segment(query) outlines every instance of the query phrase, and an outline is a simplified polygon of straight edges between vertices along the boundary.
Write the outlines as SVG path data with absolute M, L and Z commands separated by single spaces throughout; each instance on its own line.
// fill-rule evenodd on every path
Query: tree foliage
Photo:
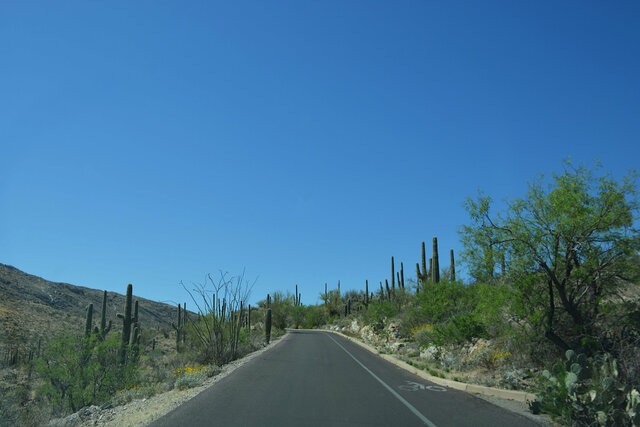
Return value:
M 582 167 L 573 167 L 568 161 L 562 174 L 554 174 L 548 181 L 542 175 L 530 183 L 526 197 L 507 201 L 505 210 L 497 215 L 491 212 L 492 198 L 480 194 L 477 200 L 468 199 L 465 204 L 471 218 L 471 224 L 460 229 L 464 246 L 463 257 L 469 267 L 471 275 L 479 281 L 489 281 L 501 278 L 513 286 L 514 312 L 518 317 L 527 321 L 560 349 L 579 348 L 599 338 L 603 302 L 613 297 L 624 284 L 638 280 L 638 265 L 635 260 L 640 249 L 640 237 L 634 222 L 637 218 L 638 204 L 636 185 L 637 173 L 631 172 L 619 181 L 608 175 L 597 175 L 598 167 L 593 170 Z

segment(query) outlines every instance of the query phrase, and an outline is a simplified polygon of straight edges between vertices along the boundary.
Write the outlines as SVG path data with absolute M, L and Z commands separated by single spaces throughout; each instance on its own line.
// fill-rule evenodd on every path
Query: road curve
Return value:
M 535 422 L 518 414 L 512 413 L 467 393 L 438 386 L 399 368 L 342 337 L 324 332 L 306 331 L 290 331 L 279 345 L 257 357 L 151 425 L 155 427 L 172 426 L 423 426 L 536 426 Z

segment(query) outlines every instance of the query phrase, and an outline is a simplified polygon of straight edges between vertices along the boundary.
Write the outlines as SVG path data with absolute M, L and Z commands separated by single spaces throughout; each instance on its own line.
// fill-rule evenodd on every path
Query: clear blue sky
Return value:
M 259 277 L 250 301 L 255 302 L 274 290 L 292 290 L 298 282 L 305 304 L 315 303 L 326 282 L 333 288 L 340 279 L 343 289 L 363 289 L 365 279 L 375 284 L 389 276 L 390 255 L 405 263 L 406 276 L 413 277 L 422 242 L 438 236 L 444 260 L 450 248 L 460 251 L 457 227 L 468 221 L 461 202 L 481 189 L 495 198 L 523 195 L 527 181 L 540 172 L 559 171 L 567 155 L 577 162 L 601 159 L 604 169 L 620 176 L 640 164 L 640 2 L 580 1 L 559 2 L 313 1 L 197 2 L 48 2 L 2 1 L 0 10 L 0 261 L 48 279 L 121 292 L 132 282 L 136 294 L 163 302 L 188 299 L 178 282 L 202 282 L 205 273 L 222 269 L 236 274 L 246 267 L 247 278 Z

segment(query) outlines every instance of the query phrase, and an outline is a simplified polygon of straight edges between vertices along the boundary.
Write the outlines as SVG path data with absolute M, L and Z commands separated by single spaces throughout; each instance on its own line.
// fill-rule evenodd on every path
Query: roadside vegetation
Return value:
M 176 388 L 181 390 L 202 385 L 206 379 L 221 372 L 222 366 L 264 346 L 266 342 L 265 320 L 267 308 L 247 306 L 247 301 L 252 285 L 245 281 L 244 275 L 234 277 L 222 272 L 217 278 L 209 274 L 206 283 L 196 285 L 192 290 L 187 289 L 198 312 L 188 312 L 181 303 L 176 311 L 173 329 L 145 328 L 138 314 L 138 301 L 134 301 L 131 284 L 127 290 L 127 296 L 123 312 L 114 321 L 108 321 L 105 316 L 106 296 L 105 292 L 99 325 L 93 321 L 93 305 L 88 306 L 84 330 L 67 331 L 44 342 L 27 346 L 25 338 L 9 340 L 14 346 L 6 350 L 0 366 L 0 425 L 40 426 L 53 418 L 63 418 L 84 408 L 99 406 L 104 409 L 125 404 L 133 400 L 147 398 Z M 270 339 L 277 338 L 285 332 L 283 327 L 273 326 L 269 332 Z

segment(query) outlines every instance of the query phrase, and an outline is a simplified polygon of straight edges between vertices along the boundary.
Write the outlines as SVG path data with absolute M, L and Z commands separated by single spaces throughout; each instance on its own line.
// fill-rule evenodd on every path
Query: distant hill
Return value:
M 93 325 L 99 325 L 103 291 L 69 284 L 52 282 L 24 272 L 14 267 L 0 263 L 0 346 L 7 343 L 8 338 L 33 341 L 39 338 L 47 339 L 65 330 L 82 332 L 85 324 L 86 309 L 90 302 L 94 304 Z M 170 330 L 172 318 L 176 317 L 177 309 L 172 306 L 137 297 L 134 283 L 134 301 L 139 300 L 139 317 L 142 327 Z M 125 295 L 108 291 L 107 300 L 107 319 L 113 322 L 112 331 L 121 330 L 122 322 L 115 314 L 124 312 Z M 123 282 L 122 290 L 125 294 L 127 284 Z

